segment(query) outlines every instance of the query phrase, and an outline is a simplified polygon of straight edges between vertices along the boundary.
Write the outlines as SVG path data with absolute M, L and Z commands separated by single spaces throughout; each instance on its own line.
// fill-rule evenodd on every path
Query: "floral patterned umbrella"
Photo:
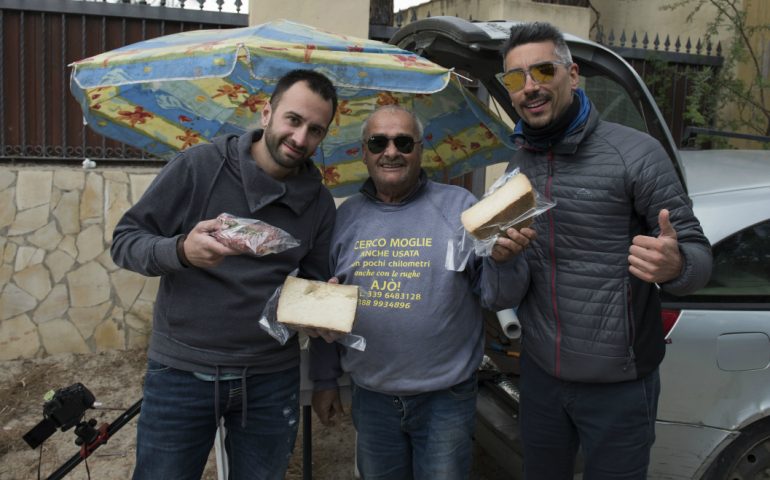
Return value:
M 327 75 L 337 87 L 340 101 L 328 135 L 313 157 L 332 193 L 341 197 L 355 192 L 367 175 L 362 159 L 360 128 L 362 121 L 380 105 L 399 104 L 414 111 L 425 125 L 423 166 L 435 179 L 443 180 L 464 173 L 476 167 L 507 161 L 510 154 L 509 127 L 466 90 L 453 72 L 410 52 L 385 43 L 336 34 L 296 23 L 281 20 L 247 28 L 192 31 L 151 39 L 72 63 L 71 91 L 81 105 L 86 123 L 97 132 L 160 157 L 168 158 L 188 147 L 227 133 L 239 133 L 258 126 L 262 107 L 267 102 L 277 80 L 292 68 L 311 68 Z

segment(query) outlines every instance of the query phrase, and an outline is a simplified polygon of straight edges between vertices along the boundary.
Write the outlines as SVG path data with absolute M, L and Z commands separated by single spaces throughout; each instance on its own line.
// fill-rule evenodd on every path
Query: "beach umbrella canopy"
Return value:
M 423 139 L 423 166 L 434 179 L 445 181 L 477 167 L 507 161 L 510 155 L 509 127 L 463 86 L 459 77 L 453 72 L 415 54 L 386 43 L 346 36 L 283 20 L 245 28 L 190 31 L 146 40 L 72 63 L 71 91 L 80 104 L 87 124 L 98 133 L 162 158 L 168 158 L 193 145 L 210 141 L 216 136 L 260 127 L 260 115 L 279 78 L 292 69 L 303 68 L 316 70 L 328 76 L 338 90 L 339 106 L 326 138 L 313 157 L 327 185 L 337 197 L 355 192 L 368 175 L 362 161 L 361 124 L 379 105 L 398 104 L 414 111 L 425 127 Z

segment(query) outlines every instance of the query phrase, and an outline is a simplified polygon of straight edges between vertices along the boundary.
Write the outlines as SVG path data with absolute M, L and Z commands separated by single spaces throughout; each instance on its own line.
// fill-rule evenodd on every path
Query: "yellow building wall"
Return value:
M 747 60 L 737 66 L 737 76 L 745 80 L 755 78 L 759 72 L 766 85 L 770 85 L 770 32 L 762 31 L 752 36 L 751 47 L 755 54 L 758 61 L 756 65 L 752 62 Z M 747 19 L 750 26 L 770 25 L 770 1 L 764 0 L 746 0 Z M 770 87 L 763 88 L 763 95 L 760 96 L 758 88 L 756 101 L 763 104 L 765 109 L 770 109 Z M 759 108 L 752 108 L 742 113 L 744 118 L 752 115 L 759 118 L 755 122 L 759 125 L 767 125 L 765 120 Z M 766 135 L 770 134 L 770 125 L 766 132 L 746 131 L 742 133 Z M 756 143 L 751 142 L 746 144 L 748 148 L 756 148 Z M 739 115 L 734 106 L 730 114 Z
M 688 15 L 694 10 L 695 2 L 672 10 L 661 10 L 665 6 L 674 3 L 670 0 L 592 0 L 592 6 L 596 9 L 595 21 L 604 28 L 605 42 L 611 26 L 615 33 L 615 45 L 618 45 L 620 33 L 625 30 L 629 42 L 634 31 L 640 43 L 645 31 L 648 35 L 651 43 L 658 33 L 661 43 L 669 35 L 672 47 L 678 36 L 682 44 L 682 53 L 687 39 L 691 40 L 693 48 L 689 53 L 697 53 L 694 49 L 697 41 L 704 38 L 709 23 L 713 22 L 719 12 L 711 2 L 704 2 L 688 21 Z M 744 11 L 749 25 L 754 26 L 770 25 L 770 0 L 738 0 L 734 3 L 738 11 Z M 752 37 L 751 46 L 758 60 L 761 73 L 766 82 L 770 79 L 770 32 L 758 32 Z M 735 75 L 748 84 L 757 74 L 753 61 L 748 58 L 736 65 Z M 716 54 L 716 44 L 721 41 L 722 55 L 729 54 L 733 34 L 725 27 L 719 29 L 716 37 L 711 39 L 713 46 L 712 54 Z M 744 118 L 750 116 L 749 112 L 740 113 L 734 104 L 724 108 L 720 113 L 722 119 L 736 119 L 740 115 Z M 763 100 L 757 91 L 755 101 L 764 103 L 766 108 L 770 107 L 770 89 L 765 88 Z M 738 148 L 757 148 L 757 144 L 753 142 L 730 141 L 732 145 Z M 756 134 L 761 132 L 745 130 L 741 132 Z M 756 108 L 753 112 L 756 116 L 760 112 Z M 758 120 L 758 124 L 763 124 L 765 120 Z M 591 38 L 595 38 L 595 29 Z
M 278 19 L 284 19 L 317 27 L 323 29 L 360 38 L 369 38 L 369 1 L 335 0 L 317 1 L 295 0 L 268 1 L 262 0 L 249 0 L 249 25 L 255 25 Z
M 591 23 L 591 12 L 588 8 L 539 3 L 527 0 L 435 0 L 409 8 L 402 12 L 403 23 L 408 23 L 416 13 L 416 19 L 438 16 L 454 16 L 467 19 L 488 21 L 493 20 L 548 21 L 566 32 L 585 37 L 588 36 Z
M 672 46 L 678 36 L 683 45 L 689 37 L 694 45 L 698 38 L 702 38 L 706 30 L 706 26 L 715 16 L 717 12 L 716 8 L 707 1 L 688 22 L 687 17 L 692 10 L 692 6 L 685 6 L 672 10 L 664 10 L 660 9 L 675 2 L 671 0 L 592 0 L 591 3 L 596 11 L 594 15 L 596 22 L 603 27 L 605 36 L 609 34 L 610 29 L 614 29 L 616 39 L 624 29 L 629 40 L 635 31 L 640 42 L 645 32 L 649 34 L 650 43 L 658 33 L 661 44 L 669 34 Z

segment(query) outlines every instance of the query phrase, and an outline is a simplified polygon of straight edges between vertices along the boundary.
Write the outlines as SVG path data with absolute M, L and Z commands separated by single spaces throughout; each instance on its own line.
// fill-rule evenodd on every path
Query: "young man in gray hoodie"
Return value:
M 328 254 L 336 207 L 330 194 L 322 185 L 320 173 L 309 158 L 325 136 L 337 106 L 336 90 L 325 76 L 306 70 L 294 70 L 281 79 L 261 114 L 262 129 L 216 138 L 214 143 L 191 147 L 167 164 L 139 201 L 129 209 L 117 225 L 111 250 L 115 264 L 144 275 L 162 277 L 154 311 L 143 400 L 137 435 L 137 460 L 133 479 L 200 479 L 211 449 L 220 418 L 225 420 L 230 479 L 283 479 L 295 443 L 299 414 L 299 351 L 296 336 L 282 346 L 258 327 L 258 320 L 267 300 L 291 271 L 298 269 L 300 277 L 322 280 L 329 279 Z M 286 231 L 301 243 L 298 247 L 260 257 L 242 254 L 218 242 L 211 234 L 220 228 L 217 216 L 222 213 L 260 220 Z

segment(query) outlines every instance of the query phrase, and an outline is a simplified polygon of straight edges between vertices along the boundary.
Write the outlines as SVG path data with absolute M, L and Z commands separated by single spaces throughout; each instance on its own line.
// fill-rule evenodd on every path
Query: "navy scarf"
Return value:
M 573 92 L 573 100 L 565 112 L 549 124 L 541 128 L 532 128 L 523 121 L 519 121 L 516 126 L 513 133 L 514 141 L 520 142 L 521 136 L 529 146 L 542 150 L 548 150 L 558 143 L 566 136 L 582 127 L 585 123 L 591 108 L 591 104 L 583 90 L 579 88 Z

